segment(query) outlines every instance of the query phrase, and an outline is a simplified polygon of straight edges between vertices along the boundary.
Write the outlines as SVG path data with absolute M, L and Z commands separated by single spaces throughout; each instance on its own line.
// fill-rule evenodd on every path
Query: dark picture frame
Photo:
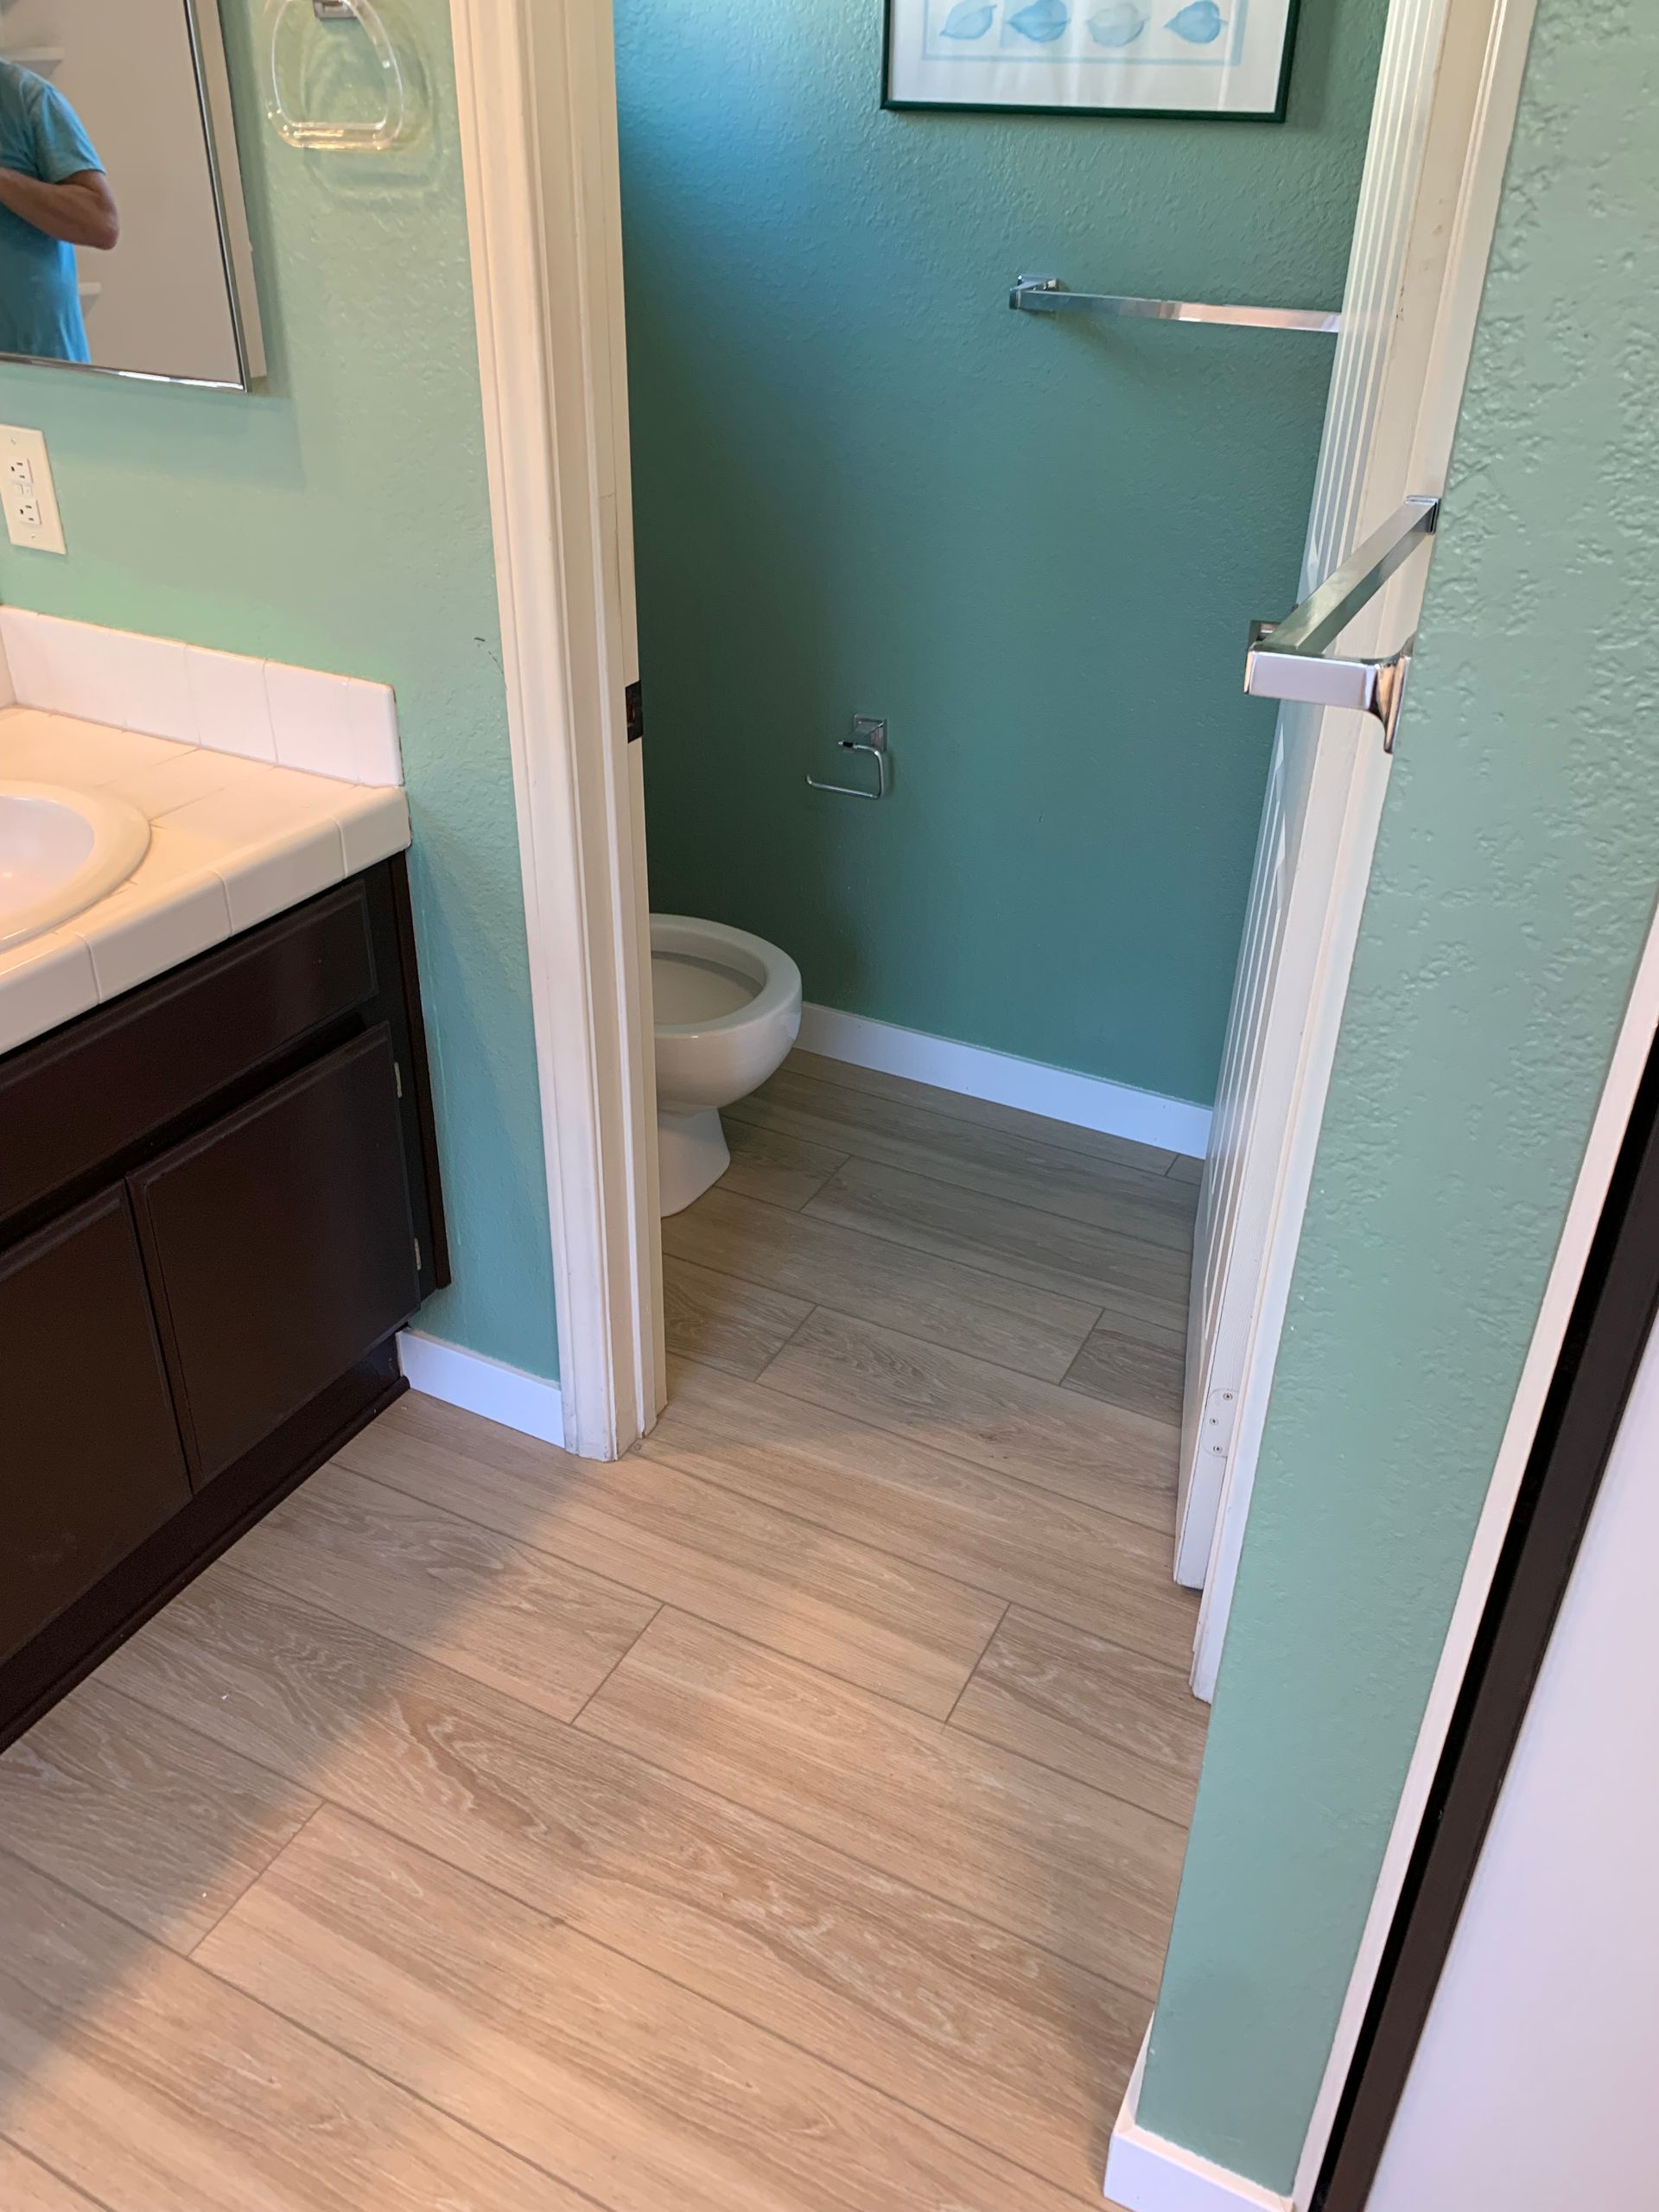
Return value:
M 1272 105 L 1261 108 L 1183 108 L 1151 103 L 1130 105 L 989 99 L 973 100 L 897 96 L 893 88 L 894 39 L 899 16 L 925 3 L 925 0 L 884 0 L 880 106 L 896 113 L 958 113 L 1107 118 L 1156 121 L 1283 124 L 1287 118 L 1291 74 L 1301 0 L 1287 0 Z M 1014 7 L 1016 0 L 987 0 L 998 10 Z M 1176 0 L 1168 0 L 1177 13 Z

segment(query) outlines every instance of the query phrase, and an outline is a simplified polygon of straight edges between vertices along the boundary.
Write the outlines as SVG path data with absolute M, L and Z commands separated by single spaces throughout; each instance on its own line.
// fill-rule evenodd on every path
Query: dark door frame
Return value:
M 1427 1805 L 1309 2212 L 1363 2212 L 1383 2152 L 1659 1304 L 1659 1045 L 1649 1054 Z

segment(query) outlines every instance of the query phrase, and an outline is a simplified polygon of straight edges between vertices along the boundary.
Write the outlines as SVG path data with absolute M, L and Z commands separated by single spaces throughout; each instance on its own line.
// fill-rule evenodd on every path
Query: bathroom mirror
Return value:
M 217 0 L 0 0 L 0 358 L 66 365 L 88 371 L 245 389 L 264 370 Z

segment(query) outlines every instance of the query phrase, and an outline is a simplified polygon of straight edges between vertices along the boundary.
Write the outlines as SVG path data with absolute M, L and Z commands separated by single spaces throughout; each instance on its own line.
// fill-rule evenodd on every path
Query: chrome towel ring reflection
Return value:
M 868 800 L 882 799 L 888 794 L 890 766 L 886 721 L 877 717 L 855 716 L 852 734 L 837 741 L 841 749 L 869 754 L 875 760 L 878 784 L 874 790 L 822 781 L 810 774 L 804 779 L 808 785 L 816 790 Z
M 357 22 L 369 42 L 380 73 L 385 96 L 385 111 L 377 121 L 344 123 L 296 116 L 289 110 L 283 92 L 280 43 L 283 24 L 292 8 L 306 4 L 306 0 L 267 0 L 269 78 L 265 112 L 273 127 L 289 145 L 308 150 L 378 152 L 391 149 L 408 135 L 408 104 L 403 73 L 396 49 L 372 0 L 309 0 L 314 15 L 321 23 Z

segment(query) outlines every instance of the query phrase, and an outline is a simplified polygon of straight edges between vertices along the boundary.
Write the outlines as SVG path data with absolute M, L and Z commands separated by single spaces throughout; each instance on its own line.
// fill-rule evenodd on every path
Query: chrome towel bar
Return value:
M 1110 316 L 1332 334 L 1340 331 L 1342 319 L 1338 311 L 1265 308 L 1072 292 L 1056 276 L 1021 276 L 1009 291 L 1010 308 L 1030 313 L 1090 312 Z
M 1411 497 L 1281 623 L 1251 623 L 1243 689 L 1253 696 L 1354 710 L 1370 715 L 1382 725 L 1385 749 L 1391 752 L 1414 638 L 1395 653 L 1375 660 L 1325 657 L 1325 650 L 1402 565 L 1433 535 L 1441 503 L 1436 496 Z

